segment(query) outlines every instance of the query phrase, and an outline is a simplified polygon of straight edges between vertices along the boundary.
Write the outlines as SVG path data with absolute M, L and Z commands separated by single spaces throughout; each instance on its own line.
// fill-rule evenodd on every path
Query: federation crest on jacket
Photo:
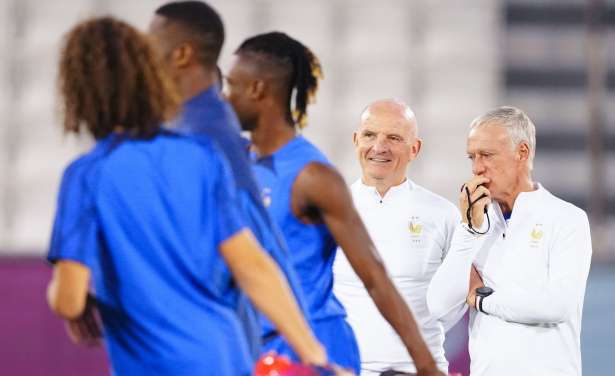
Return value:
M 533 247 L 539 247 L 542 242 L 542 241 L 544 234 L 544 230 L 543 232 L 542 224 L 535 224 L 531 232 L 530 233 L 530 246 Z
M 422 222 L 418 216 L 412 216 L 408 222 L 408 230 L 410 234 L 412 241 L 413 244 L 420 244 L 424 228 L 424 226 Z

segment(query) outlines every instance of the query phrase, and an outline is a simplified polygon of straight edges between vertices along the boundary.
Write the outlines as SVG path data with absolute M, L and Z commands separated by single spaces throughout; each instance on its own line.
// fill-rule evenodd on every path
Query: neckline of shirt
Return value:
M 384 196 L 381 196 L 376 187 L 368 185 L 364 183 L 362 178 L 359 178 L 355 183 L 356 186 L 360 188 L 363 192 L 367 193 L 376 200 L 382 203 L 387 202 L 399 196 L 404 193 L 414 189 L 414 184 L 411 180 L 406 177 L 404 181 L 398 185 L 392 186 L 387 191 Z
M 214 99 L 220 98 L 220 94 L 214 84 L 207 89 L 200 92 L 186 101 L 183 106 L 185 108 L 189 108 L 195 106 L 200 108 L 203 101 L 208 101 Z
M 536 189 L 532 191 L 520 192 L 516 199 L 512 210 L 509 218 L 505 220 L 505 218 L 498 203 L 492 203 L 493 210 L 497 215 L 497 216 L 505 225 L 509 225 L 518 213 L 528 207 L 534 207 L 538 206 L 544 196 L 548 192 L 540 183 L 536 182 Z
M 256 152 L 252 152 L 253 157 L 255 161 L 272 158 L 273 157 L 277 157 L 286 153 L 292 150 L 296 143 L 303 139 L 303 136 L 301 134 L 297 134 L 285 144 L 280 148 L 273 153 L 265 156 L 259 156 Z

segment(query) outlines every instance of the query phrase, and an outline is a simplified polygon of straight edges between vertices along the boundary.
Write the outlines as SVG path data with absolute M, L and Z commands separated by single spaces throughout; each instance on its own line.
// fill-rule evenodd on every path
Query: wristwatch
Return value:
M 482 286 L 475 289 L 476 297 L 476 306 L 480 312 L 485 313 L 483 314 L 488 314 L 488 313 L 484 311 L 482 305 L 484 297 L 485 298 L 492 294 L 495 291 L 491 288 L 486 286 Z

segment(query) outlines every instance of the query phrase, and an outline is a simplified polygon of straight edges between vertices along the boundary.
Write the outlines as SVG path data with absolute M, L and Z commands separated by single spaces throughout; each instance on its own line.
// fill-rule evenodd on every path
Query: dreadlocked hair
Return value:
M 287 70 L 287 84 L 288 90 L 286 96 L 289 120 L 300 128 L 304 128 L 307 124 L 307 108 L 308 104 L 314 103 L 319 81 L 323 76 L 320 62 L 310 49 L 300 42 L 281 32 L 271 32 L 255 36 L 244 41 L 237 50 L 235 54 L 253 53 Z M 294 92 L 294 106 L 291 104 Z
M 103 138 L 119 128 L 129 136 L 139 138 L 150 138 L 159 131 L 161 123 L 173 116 L 178 109 L 180 98 L 170 80 L 163 70 L 158 57 L 144 36 L 128 24 L 111 17 L 89 19 L 78 24 L 67 34 L 61 53 L 59 68 L 59 88 L 64 115 L 64 131 L 78 133 L 85 127 L 97 139 Z

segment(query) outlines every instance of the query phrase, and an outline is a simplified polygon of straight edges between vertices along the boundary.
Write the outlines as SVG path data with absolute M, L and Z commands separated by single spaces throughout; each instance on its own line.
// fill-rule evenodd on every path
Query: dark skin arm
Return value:
M 381 313 L 401 338 L 414 362 L 420 376 L 429 375 L 443 375 L 436 367 L 434 360 L 423 340 L 415 321 L 408 307 L 388 276 L 383 263 L 372 241 L 353 204 L 351 195 L 344 180 L 334 168 L 318 163 L 311 163 L 302 170 L 294 183 L 292 191 L 292 210 L 299 219 L 306 223 L 325 223 L 337 242 L 344 251 L 350 263 Z

